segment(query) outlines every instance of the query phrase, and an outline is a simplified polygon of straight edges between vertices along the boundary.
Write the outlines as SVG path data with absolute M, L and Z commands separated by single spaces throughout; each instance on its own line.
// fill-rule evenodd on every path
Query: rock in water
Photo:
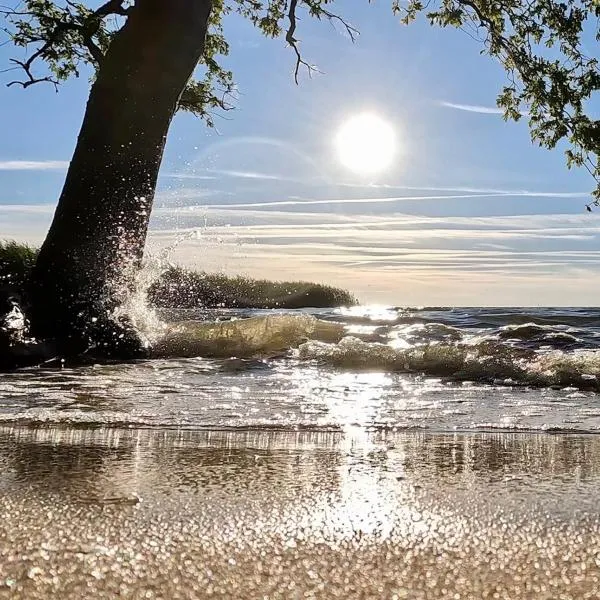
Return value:
M 21 307 L 21 301 L 19 295 L 13 291 L 10 287 L 5 288 L 0 288 L 0 338 L 7 343 L 22 341 L 26 336 L 28 332 L 28 323 L 24 313 Z
M 10 370 L 22 367 L 37 365 L 52 359 L 55 355 L 55 349 L 53 344 L 39 342 L 29 336 L 29 323 L 21 306 L 21 300 L 18 294 L 9 288 L 0 289 L 0 370 Z

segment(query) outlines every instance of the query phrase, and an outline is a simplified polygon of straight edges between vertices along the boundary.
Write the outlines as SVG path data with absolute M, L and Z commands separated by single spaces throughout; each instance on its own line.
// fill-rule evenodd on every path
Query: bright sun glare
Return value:
M 390 124 L 376 115 L 369 113 L 362 113 L 349 118 L 340 128 L 335 138 L 335 146 L 339 160 L 346 167 L 354 172 L 366 175 L 382 171 L 390 165 L 394 157 L 396 149 L 396 143 L 394 130 Z

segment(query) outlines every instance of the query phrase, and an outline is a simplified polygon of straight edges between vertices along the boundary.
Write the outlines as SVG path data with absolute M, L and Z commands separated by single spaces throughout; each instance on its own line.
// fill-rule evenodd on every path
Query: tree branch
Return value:
M 295 53 L 296 57 L 296 61 L 294 73 L 294 79 L 296 84 L 298 84 L 298 80 L 299 70 L 302 65 L 306 67 L 310 77 L 313 71 L 318 71 L 318 69 L 304 61 L 298 47 L 298 41 L 295 36 L 297 25 L 296 9 L 297 9 L 298 0 L 290 0 L 288 13 L 289 27 L 286 33 L 286 42 L 291 46 Z
M 337 14 L 333 13 L 326 9 L 319 3 L 315 4 L 314 0 L 304 0 L 305 4 L 307 4 L 314 15 L 319 19 L 323 16 L 332 23 L 335 21 L 339 22 L 343 27 L 353 43 L 355 42 L 357 37 L 360 33 L 359 30 L 347 22 L 344 18 Z
M 25 89 L 34 84 L 44 82 L 50 82 L 57 88 L 58 82 L 49 76 L 41 78 L 36 78 L 31 71 L 31 64 L 30 59 L 27 61 L 21 61 L 14 59 L 9 60 L 14 63 L 19 67 L 23 69 L 28 78 L 27 81 L 14 80 L 8 83 L 6 87 L 10 87 L 14 85 L 21 85 Z M 32 59 L 35 60 L 36 56 Z
M 104 57 L 102 50 L 95 41 L 94 37 L 100 29 L 103 19 L 111 15 L 116 15 L 126 17 L 130 14 L 131 7 L 125 9 L 124 4 L 125 0 L 110 0 L 85 17 L 81 10 L 86 8 L 71 0 L 66 0 L 66 5 L 60 17 L 51 17 L 55 22 L 54 28 L 49 30 L 44 39 L 29 35 L 24 44 L 44 42 L 25 62 L 11 58 L 11 62 L 23 70 L 27 78 L 25 81 L 11 81 L 7 86 L 19 85 L 26 88 L 36 83 L 49 82 L 57 87 L 59 81 L 51 76 L 37 77 L 32 74 L 33 63 L 40 58 L 46 58 L 52 51 L 56 44 L 60 42 L 63 35 L 69 32 L 75 32 L 81 36 L 81 43 L 87 51 L 92 61 L 99 65 Z M 7 17 L 16 16 L 38 17 L 34 12 L 23 12 L 0 5 L 0 12 Z M 86 60 L 85 54 L 78 57 Z
M 101 63 L 104 58 L 104 54 L 103 54 L 101 49 L 96 45 L 91 36 L 86 36 L 82 35 L 84 44 L 87 49 L 94 60 L 98 65 Z
M 308 7 L 310 15 L 319 19 L 324 18 L 332 23 L 335 21 L 341 23 L 353 43 L 359 34 L 358 30 L 347 22 L 344 18 L 326 9 L 321 5 L 321 1 L 315 2 L 315 0 L 289 0 L 289 7 L 286 1 L 286 7 L 288 7 L 287 17 L 289 21 L 289 27 L 286 33 L 285 39 L 292 48 L 296 56 L 296 62 L 294 72 L 294 80 L 297 85 L 300 67 L 305 66 L 310 76 L 315 72 L 320 72 L 315 66 L 308 63 L 303 59 L 298 46 L 298 40 L 295 36 L 297 25 L 297 17 L 296 12 L 299 1 Z
M 93 13 L 93 17 L 101 20 L 102 19 L 110 15 L 127 16 L 130 14 L 131 8 L 124 8 L 123 6 L 124 0 L 110 0 L 102 5 Z
M 486 15 L 478 4 L 478 0 L 458 0 L 459 4 L 463 5 L 471 9 L 479 22 L 479 26 L 485 29 L 488 33 L 488 42 L 491 46 L 490 54 L 500 58 L 501 62 L 510 63 L 504 65 L 512 79 L 513 87 L 516 87 L 514 76 L 515 72 L 524 84 L 526 92 L 530 77 L 535 79 L 535 64 L 530 38 L 525 39 L 527 45 L 523 49 L 516 46 L 511 38 L 506 36 L 502 28 L 498 29 L 498 24 Z M 577 164 L 584 167 L 599 185 L 595 194 L 600 193 L 600 179 L 598 161 L 598 152 L 577 138 L 577 125 L 576 118 L 570 111 L 564 100 L 553 115 L 560 119 L 566 130 L 572 135 L 571 143 L 581 153 L 582 159 Z M 586 205 L 586 210 L 591 211 L 591 205 L 600 206 L 600 199 L 598 195 L 594 201 Z M 580 58 L 586 59 L 591 62 L 593 70 L 598 71 L 598 67 L 585 55 L 580 54 Z M 557 139 L 553 139 L 545 144 L 549 147 L 555 147 Z M 570 83 L 566 83 L 567 89 L 571 92 Z M 510 23 L 514 14 L 509 13 Z M 579 99 L 579 110 L 581 110 L 581 99 Z M 584 66 L 581 62 L 580 66 L 583 72 Z M 589 156 L 596 156 L 594 160 Z

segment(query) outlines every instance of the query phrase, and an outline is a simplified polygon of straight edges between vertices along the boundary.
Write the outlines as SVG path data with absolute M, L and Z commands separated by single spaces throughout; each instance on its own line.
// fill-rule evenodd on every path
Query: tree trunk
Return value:
M 127 336 L 112 328 L 110 314 L 123 299 L 142 257 L 158 174 L 167 133 L 180 96 L 202 55 L 212 0 L 137 0 L 122 29 L 117 32 L 101 64 L 91 90 L 82 126 L 50 230 L 42 247 L 33 273 L 32 314 L 33 333 L 39 337 L 59 339 L 75 354 L 91 344 L 100 344 L 118 354 L 136 353 L 137 340 L 127 347 Z

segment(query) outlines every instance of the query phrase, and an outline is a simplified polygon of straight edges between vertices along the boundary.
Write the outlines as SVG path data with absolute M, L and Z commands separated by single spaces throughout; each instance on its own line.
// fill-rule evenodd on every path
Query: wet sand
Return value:
M 598 598 L 600 592 L 600 436 L 496 433 L 459 434 L 367 433 L 359 427 L 342 432 L 296 432 L 272 431 L 202 432 L 97 428 L 93 429 L 0 427 L 0 598 L 188 598 L 291 599 L 302 598 L 519 599 Z

